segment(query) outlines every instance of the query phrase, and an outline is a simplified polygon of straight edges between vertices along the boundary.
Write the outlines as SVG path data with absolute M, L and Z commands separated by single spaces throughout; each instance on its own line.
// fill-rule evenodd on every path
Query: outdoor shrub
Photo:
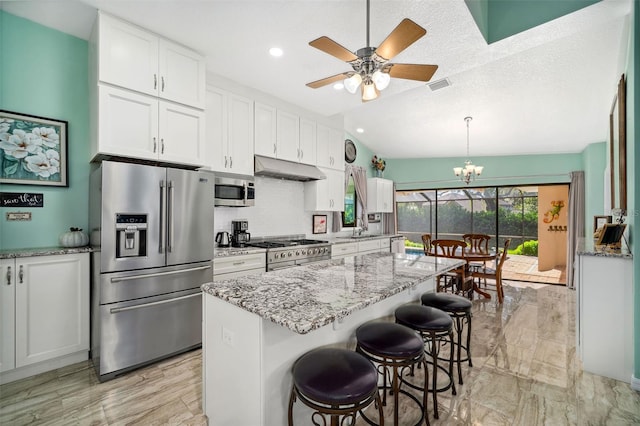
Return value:
M 518 245 L 515 249 L 507 251 L 511 254 L 517 255 L 534 256 L 538 256 L 538 240 L 530 240 L 523 242 L 525 243 Z

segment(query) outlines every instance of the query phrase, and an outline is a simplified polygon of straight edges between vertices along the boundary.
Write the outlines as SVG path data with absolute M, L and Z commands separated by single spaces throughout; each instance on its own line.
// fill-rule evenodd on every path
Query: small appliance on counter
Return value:
M 218 232 L 216 235 L 215 240 L 219 247 L 225 248 L 230 246 L 232 242 L 233 238 L 228 232 Z
M 250 234 L 251 233 L 247 232 L 248 226 L 248 220 L 244 219 L 232 221 L 233 234 L 232 239 L 232 247 L 245 247 L 249 243 L 250 239 Z

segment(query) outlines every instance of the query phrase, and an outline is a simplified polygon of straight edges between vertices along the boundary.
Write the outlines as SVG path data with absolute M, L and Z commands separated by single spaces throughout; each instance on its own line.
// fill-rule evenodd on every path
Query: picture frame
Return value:
M 326 234 L 327 232 L 327 215 L 313 215 L 313 220 L 312 225 L 313 223 L 312 232 L 314 234 Z
M 0 183 L 28 185 L 34 185 L 68 187 L 68 162 L 67 147 L 68 121 L 59 120 L 3 110 L 0 110 Z
M 612 223 L 612 216 L 608 215 L 603 215 L 601 216 L 594 216 L 594 232 L 595 232 L 599 229 L 604 227 L 604 225 L 608 223 Z
M 623 215 L 627 208 L 627 190 L 626 186 L 627 172 L 626 149 L 626 83 L 625 76 L 623 73 L 618 84 L 617 92 L 614 98 L 611 109 L 609 119 L 609 124 L 610 128 L 609 137 L 610 175 L 610 187 L 611 209 L 622 209 Z

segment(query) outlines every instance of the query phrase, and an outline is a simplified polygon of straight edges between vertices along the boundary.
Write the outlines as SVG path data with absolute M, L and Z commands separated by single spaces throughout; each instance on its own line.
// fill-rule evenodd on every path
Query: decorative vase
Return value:
M 384 171 L 379 169 L 376 169 L 376 177 L 383 178 L 384 176 Z
M 62 247 L 79 247 L 86 246 L 89 241 L 89 237 L 79 228 L 72 228 L 67 232 L 61 234 L 59 238 L 59 242 Z

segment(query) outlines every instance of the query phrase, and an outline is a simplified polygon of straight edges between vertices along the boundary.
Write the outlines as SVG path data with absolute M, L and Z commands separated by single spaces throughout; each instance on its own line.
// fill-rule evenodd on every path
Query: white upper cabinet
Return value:
M 297 162 L 299 161 L 299 151 L 300 131 L 299 116 L 283 111 L 277 109 L 277 123 L 276 127 L 277 133 L 277 151 L 276 156 L 280 159 Z
M 318 167 L 329 168 L 339 170 L 344 170 L 345 166 L 344 157 L 344 140 L 342 131 L 319 124 L 317 126 L 317 163 Z
M 203 57 L 197 53 L 176 43 L 171 42 L 143 29 L 100 12 L 98 24 L 97 47 L 99 60 L 97 69 L 99 81 L 202 109 L 205 103 L 205 62 Z
M 317 126 L 315 121 L 310 120 L 300 117 L 300 130 L 299 153 L 298 160 L 302 163 L 316 165 L 317 147 Z
M 385 213 L 389 213 L 393 211 L 393 181 L 391 180 L 379 178 L 367 178 L 367 211 L 371 213 L 376 212 Z
M 277 139 L 276 116 L 276 108 L 271 106 L 255 102 L 254 107 L 254 144 L 255 154 L 271 157 L 276 157 L 277 151 Z
M 310 211 L 344 211 L 345 188 L 344 175 L 344 171 L 340 171 L 331 169 L 322 169 L 322 171 L 327 177 L 326 179 L 304 182 L 305 206 L 305 210 Z
M 94 154 L 104 154 L 193 165 L 204 166 L 205 122 L 204 111 L 165 101 L 159 101 L 155 98 L 114 87 L 99 85 L 98 90 L 97 135 L 97 145 L 93 148 Z
M 253 165 L 254 147 L 254 114 L 253 101 L 218 88 L 209 88 L 207 92 L 206 113 L 206 165 L 217 171 L 249 175 L 253 175 L 254 169 Z

